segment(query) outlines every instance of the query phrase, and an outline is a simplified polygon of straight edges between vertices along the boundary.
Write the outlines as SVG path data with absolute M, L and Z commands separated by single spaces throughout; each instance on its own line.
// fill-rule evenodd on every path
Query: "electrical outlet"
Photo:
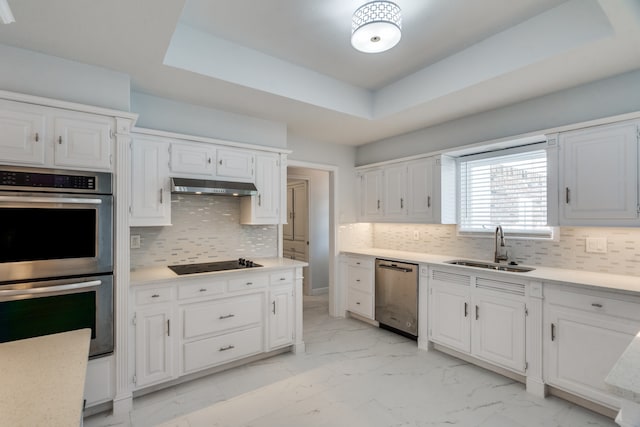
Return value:
M 413 233 L 413 239 L 417 241 L 418 240 L 420 239 L 420 232 L 418 230 L 414 230 Z
M 585 251 L 588 253 L 607 253 L 607 241 L 606 237 L 586 237 L 586 244 Z
M 141 246 L 141 239 L 140 235 L 131 235 L 130 238 L 130 248 L 133 249 L 139 249 Z

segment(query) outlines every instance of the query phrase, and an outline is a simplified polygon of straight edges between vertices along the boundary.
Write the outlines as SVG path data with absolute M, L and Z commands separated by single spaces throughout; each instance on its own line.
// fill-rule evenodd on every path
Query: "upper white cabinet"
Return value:
M 171 225 L 171 198 L 169 176 L 169 143 L 161 139 L 139 135 L 134 135 L 132 140 L 131 197 L 130 226 L 160 226 Z
M 638 123 L 628 123 L 600 126 L 558 134 L 559 152 L 559 225 L 639 225 L 638 172 Z
M 172 175 L 213 175 L 215 168 L 216 151 L 214 146 L 208 144 L 181 142 L 173 142 L 171 145 L 171 158 L 170 167 Z
M 451 158 L 444 156 L 436 156 L 410 161 L 393 163 L 371 169 L 364 169 L 359 172 L 360 198 L 360 204 L 359 213 L 361 221 L 382 222 L 446 223 L 455 223 L 456 212 L 455 208 L 456 182 L 455 161 Z
M 220 148 L 217 151 L 216 175 L 222 178 L 236 180 L 241 180 L 243 179 L 253 181 L 255 174 L 255 154 L 252 152 L 247 150 Z
M 115 121 L 113 117 L 78 112 L 10 101 L 0 101 L 0 131 L 2 135 L 0 142 L 0 159 L 3 163 L 55 167 L 89 170 L 112 170 L 113 132 Z
M 258 192 L 255 196 L 248 197 L 241 198 L 241 215 L 240 222 L 243 224 L 278 224 L 280 221 L 280 214 L 281 178 L 280 155 L 273 153 L 261 153 L 255 155 L 251 153 L 251 158 L 255 157 L 256 167 L 256 178 L 255 182 Z

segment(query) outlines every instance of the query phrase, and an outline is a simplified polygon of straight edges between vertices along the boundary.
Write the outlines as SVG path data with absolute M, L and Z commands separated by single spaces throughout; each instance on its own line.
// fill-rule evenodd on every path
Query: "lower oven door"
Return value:
M 0 285 L 0 343 L 85 328 L 91 328 L 90 358 L 113 353 L 114 344 L 113 309 L 113 275 L 102 275 L 65 279 L 60 279 L 36 282 Z

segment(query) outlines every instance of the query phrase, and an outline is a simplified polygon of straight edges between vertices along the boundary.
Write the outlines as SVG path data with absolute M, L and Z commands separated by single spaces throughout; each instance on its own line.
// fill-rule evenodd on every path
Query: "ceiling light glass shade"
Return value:
M 394 3 L 387 1 L 373 1 L 363 5 L 354 12 L 352 19 L 352 33 L 351 42 L 353 47 L 358 50 L 367 53 L 376 53 L 385 51 L 395 46 L 401 40 L 401 32 L 402 20 L 400 7 Z
M 0 0 L 0 21 L 4 24 L 9 24 L 15 22 L 14 16 L 13 15 L 8 4 L 7 0 Z

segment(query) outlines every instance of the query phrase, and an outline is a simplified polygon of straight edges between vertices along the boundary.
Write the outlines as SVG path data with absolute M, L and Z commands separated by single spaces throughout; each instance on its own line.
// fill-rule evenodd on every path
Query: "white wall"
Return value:
M 132 92 L 131 97 L 132 110 L 140 115 L 136 126 L 197 136 L 208 137 L 236 142 L 247 143 L 281 148 L 285 148 L 287 144 L 287 129 L 285 123 L 275 122 L 231 113 L 140 93 Z
M 288 176 L 303 177 L 308 179 L 309 219 L 309 256 L 311 276 L 312 290 L 329 287 L 329 225 L 330 203 L 329 199 L 330 195 L 329 188 L 329 172 L 305 168 L 289 167 L 287 171 Z
M 355 197 L 356 193 L 354 163 L 355 165 L 355 147 L 335 144 L 323 143 L 303 138 L 293 135 L 289 135 L 288 140 L 288 148 L 293 152 L 289 155 L 289 159 L 326 165 L 337 166 L 338 168 L 336 187 L 339 193 L 337 211 L 338 209 L 338 222 L 343 223 L 356 222 L 356 212 Z
M 553 128 L 559 126 L 631 112 L 640 111 L 640 97 L 637 89 L 640 85 L 640 71 L 635 71 L 547 95 L 498 109 L 462 118 L 406 134 L 374 142 L 358 147 L 356 151 L 356 165 L 362 165 L 471 144 L 506 137 Z
M 130 79 L 128 75 L 103 68 L 12 47 L 0 44 L 0 89 L 15 92 L 73 102 L 123 111 L 130 111 Z

